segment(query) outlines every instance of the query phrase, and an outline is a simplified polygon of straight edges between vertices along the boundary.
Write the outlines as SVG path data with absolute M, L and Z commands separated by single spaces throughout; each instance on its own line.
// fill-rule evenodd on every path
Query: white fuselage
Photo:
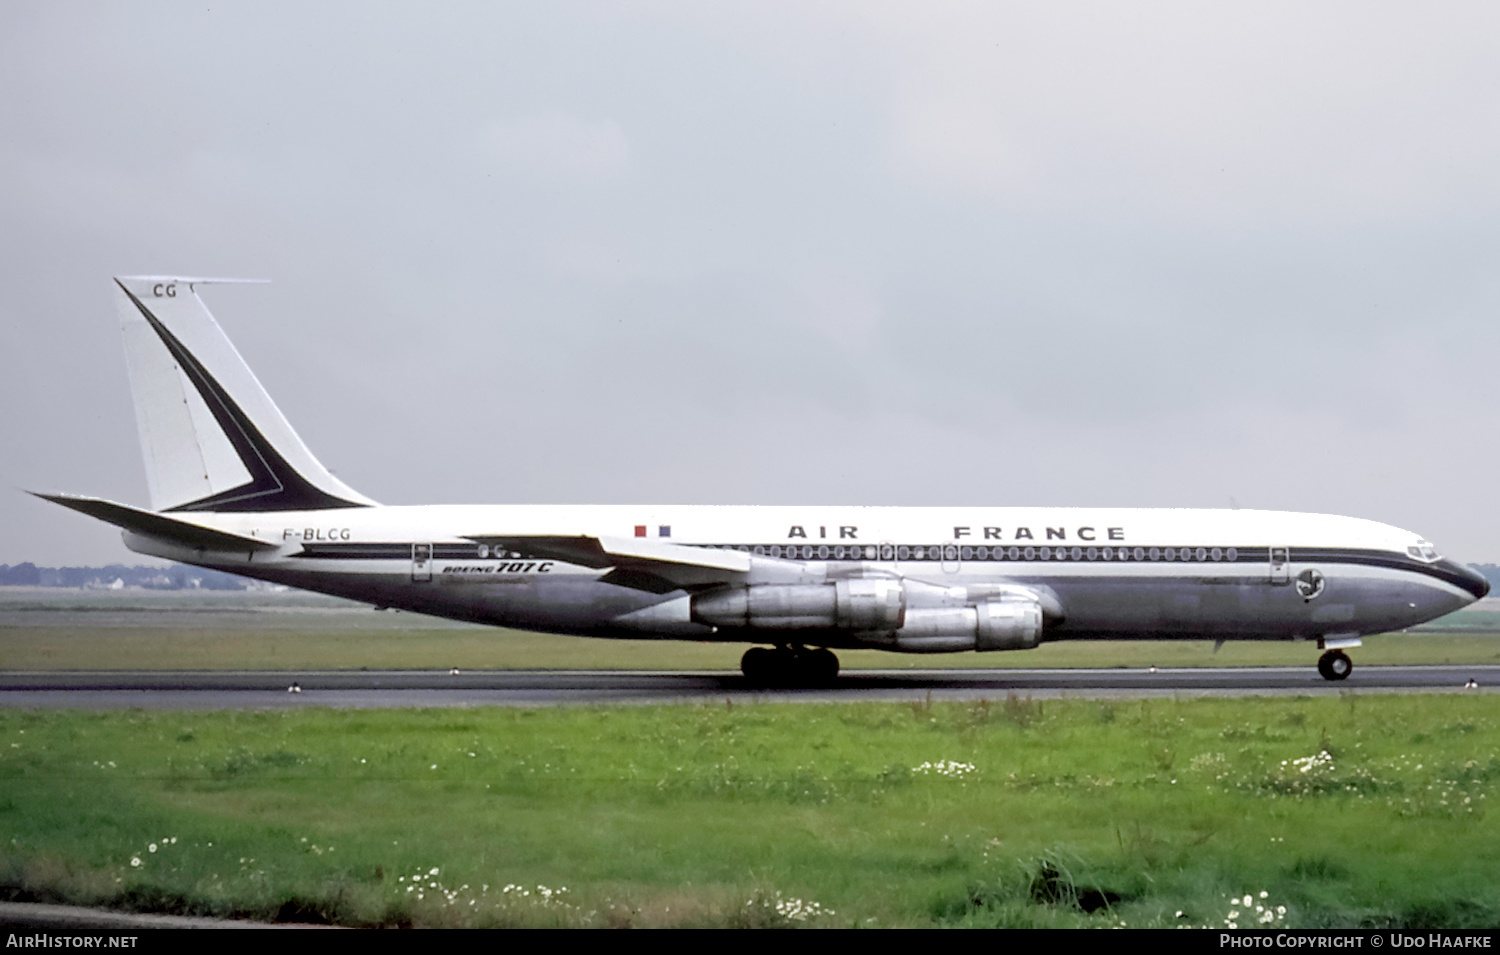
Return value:
M 391 607 L 523 629 L 607 637 L 651 636 L 907 649 L 963 649 L 962 643 L 903 642 L 876 628 L 783 625 L 777 620 L 746 619 L 743 626 L 717 625 L 683 599 L 715 586 L 644 590 L 610 581 L 611 569 L 482 543 L 486 540 L 555 537 L 639 538 L 699 549 L 745 553 L 749 569 L 733 585 L 816 588 L 846 579 L 900 581 L 908 614 L 922 608 L 959 608 L 1016 593 L 1033 594 L 1045 617 L 1045 639 L 1144 637 L 1274 639 L 1350 637 L 1411 626 L 1465 606 L 1488 589 L 1479 575 L 1450 561 L 1422 556 L 1417 535 L 1375 522 L 1334 516 L 1246 510 L 680 506 L 431 506 L 360 507 L 318 511 L 193 514 L 194 522 L 277 545 L 254 553 L 199 551 L 128 533 L 127 542 L 143 552 Z M 662 626 L 641 626 L 641 610 L 681 602 L 683 613 L 652 616 Z

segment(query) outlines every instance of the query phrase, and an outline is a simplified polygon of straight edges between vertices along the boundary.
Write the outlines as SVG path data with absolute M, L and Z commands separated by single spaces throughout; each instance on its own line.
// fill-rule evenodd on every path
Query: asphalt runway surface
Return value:
M 737 672 L 584 671 L 269 671 L 97 671 L 0 673 L 0 706 L 19 708 L 271 709 L 314 706 L 352 708 L 573 705 L 611 703 L 673 703 L 723 700 L 813 702 L 931 699 L 960 700 L 1018 695 L 1038 698 L 1227 695 L 1320 695 L 1356 692 L 1494 692 L 1500 688 L 1500 666 L 1360 666 L 1343 682 L 1326 681 L 1311 667 L 1112 669 L 854 670 L 841 675 L 833 687 L 768 690 L 752 686 Z

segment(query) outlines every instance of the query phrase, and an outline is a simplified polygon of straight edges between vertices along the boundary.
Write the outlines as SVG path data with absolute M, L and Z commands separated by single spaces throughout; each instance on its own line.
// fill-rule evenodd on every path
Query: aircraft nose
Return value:
M 1470 593 L 1475 600 L 1481 599 L 1489 593 L 1491 585 L 1487 579 L 1472 568 L 1453 561 L 1442 561 L 1454 576 L 1454 583 Z

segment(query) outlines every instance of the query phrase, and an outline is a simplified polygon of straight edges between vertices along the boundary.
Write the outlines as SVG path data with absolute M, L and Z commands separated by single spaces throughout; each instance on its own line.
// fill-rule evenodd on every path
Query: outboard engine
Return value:
M 973 606 L 907 610 L 905 626 L 893 633 L 894 649 L 910 652 L 946 652 L 970 650 L 1005 650 L 1034 648 L 1040 643 L 1043 629 L 1043 611 L 1039 602 L 1032 600 L 1008 600 L 1004 601 L 984 601 Z

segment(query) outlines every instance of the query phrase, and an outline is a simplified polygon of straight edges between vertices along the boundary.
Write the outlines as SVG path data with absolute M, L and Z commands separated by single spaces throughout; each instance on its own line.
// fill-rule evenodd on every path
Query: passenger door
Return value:
M 1274 546 L 1270 548 L 1269 571 L 1269 580 L 1272 585 L 1286 585 L 1289 581 L 1289 548 L 1284 546 Z
M 413 582 L 428 582 L 432 580 L 432 569 L 433 547 L 432 543 L 414 543 L 412 547 L 411 578 Z

